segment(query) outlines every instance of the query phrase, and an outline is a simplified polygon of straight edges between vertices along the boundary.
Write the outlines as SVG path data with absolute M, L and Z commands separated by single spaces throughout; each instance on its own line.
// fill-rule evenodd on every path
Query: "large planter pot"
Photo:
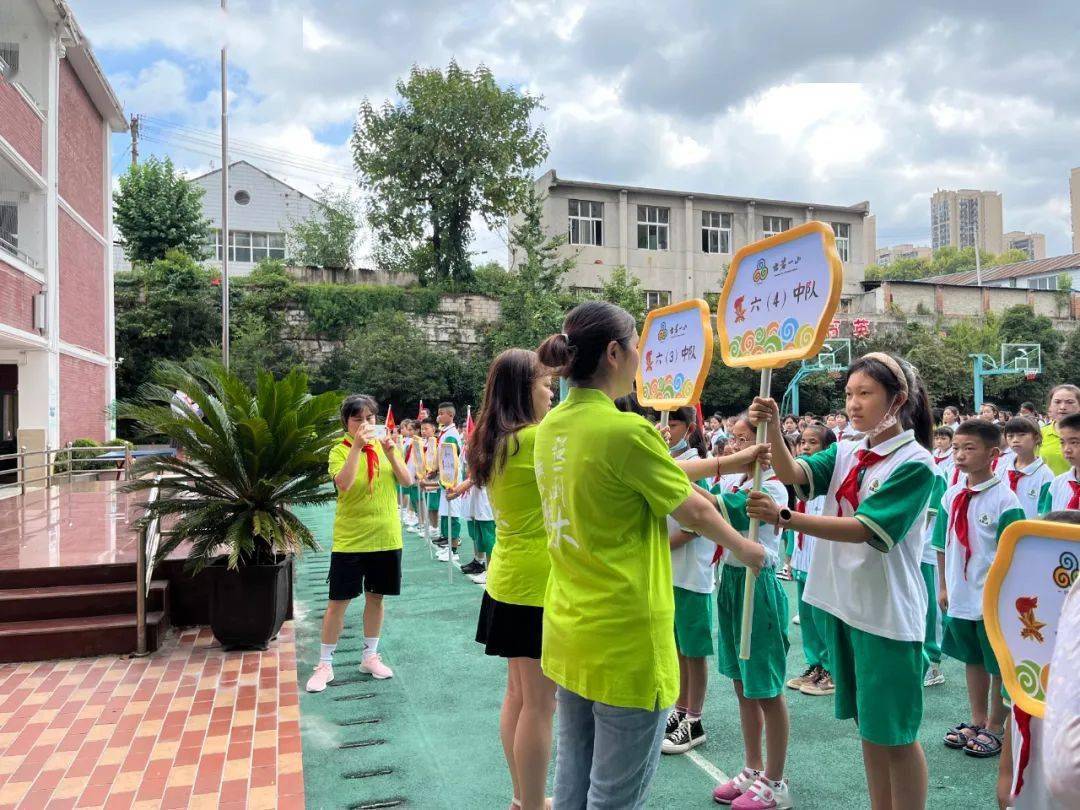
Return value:
M 235 570 L 228 570 L 225 557 L 214 561 L 210 605 L 210 623 L 213 634 L 225 649 L 266 649 L 268 644 L 278 633 L 283 623 L 291 613 L 293 555 L 280 555 L 274 564 L 243 566 Z

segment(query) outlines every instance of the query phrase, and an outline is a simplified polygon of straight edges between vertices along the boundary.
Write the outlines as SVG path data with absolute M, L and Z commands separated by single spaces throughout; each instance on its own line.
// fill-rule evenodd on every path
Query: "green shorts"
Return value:
M 695 592 L 675 586 L 674 591 L 674 624 L 676 645 L 679 653 L 686 657 L 701 658 L 713 655 L 712 626 L 713 621 L 712 594 Z
M 436 490 L 427 493 L 426 501 L 429 511 L 438 511 L 440 500 L 440 492 Z
M 746 569 L 724 565 L 717 594 L 717 660 L 720 673 L 734 680 L 742 681 L 744 697 L 755 699 L 772 698 L 783 694 L 786 675 L 786 660 L 789 644 L 787 629 L 789 607 L 786 594 L 777 580 L 773 569 L 763 569 L 757 580 L 754 593 L 754 611 L 751 632 L 751 651 L 749 660 L 739 659 L 743 596 Z
M 477 553 L 490 554 L 495 546 L 496 538 L 496 530 L 495 521 L 491 520 L 468 520 L 468 530 L 474 544 L 475 549 Z
M 836 688 L 834 702 L 835 716 L 839 719 L 856 718 L 861 738 L 876 745 L 887 746 L 907 745 L 917 740 L 923 713 L 923 681 L 927 664 L 923 655 L 922 642 L 893 640 L 856 629 L 826 612 L 827 643 L 830 657 L 831 673 Z
M 996 676 L 1000 675 L 1000 669 L 986 633 L 983 620 L 975 620 L 947 617 L 944 624 L 944 635 L 942 650 L 944 654 L 968 664 L 978 664 L 983 666 L 989 674 Z

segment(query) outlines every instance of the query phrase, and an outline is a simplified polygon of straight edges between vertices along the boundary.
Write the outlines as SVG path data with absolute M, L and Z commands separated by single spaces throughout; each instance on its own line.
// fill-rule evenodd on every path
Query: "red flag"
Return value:
M 471 405 L 467 407 L 467 417 L 465 425 L 465 432 L 466 438 L 471 438 L 475 426 L 471 414 Z
M 388 406 L 388 410 L 385 425 L 387 431 L 390 432 L 394 431 L 396 428 L 396 423 L 393 416 L 392 411 L 392 404 Z
M 422 398 L 419 402 L 418 413 L 417 419 L 420 421 L 424 420 L 426 413 Z

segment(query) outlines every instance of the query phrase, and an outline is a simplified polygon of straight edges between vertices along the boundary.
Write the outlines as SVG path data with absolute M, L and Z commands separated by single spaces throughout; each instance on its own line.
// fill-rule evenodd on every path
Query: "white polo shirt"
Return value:
M 714 585 L 713 567 L 712 560 L 718 546 L 706 537 L 695 536 L 692 540 L 671 551 L 672 582 L 674 586 L 698 593 L 712 593 Z M 676 457 L 678 461 L 700 459 L 698 452 L 693 448 L 688 448 Z M 668 515 L 667 522 L 669 536 L 680 528 L 678 522 Z
M 1075 468 L 1071 468 L 1063 473 L 1055 477 L 1051 483 L 1043 490 L 1039 506 L 1042 513 L 1067 509 L 1072 499 L 1074 490 L 1070 482 L 1080 482 Z
M 950 487 L 942 498 L 940 509 L 935 522 L 934 547 L 945 552 L 945 579 L 948 592 L 948 605 L 947 614 L 950 618 L 981 620 L 983 615 L 983 593 L 986 577 L 997 550 L 1000 535 L 1008 525 L 1025 517 L 1019 498 L 995 476 L 981 484 L 971 487 L 976 493 L 970 500 L 967 513 L 971 557 L 965 562 L 965 550 L 956 534 L 952 513 L 952 503 L 967 486 L 958 484 Z
M 816 542 L 803 600 L 832 614 L 850 626 L 872 634 L 903 641 L 924 641 L 927 594 L 920 567 L 925 517 L 933 486 L 934 464 L 930 452 L 917 443 L 910 429 L 871 449 L 885 458 L 864 471 L 858 488 L 860 504 L 853 515 L 871 530 L 871 539 L 865 543 Z M 855 442 L 838 442 L 814 455 L 795 460 L 807 473 L 808 485 L 795 487 L 797 496 L 809 500 L 825 494 L 824 516 L 837 516 L 836 492 L 857 462 L 857 450 L 867 449 L 866 439 Z M 844 501 L 844 516 L 852 516 L 850 504 Z
M 809 571 L 814 547 L 817 541 L 814 536 L 796 532 L 790 563 L 792 569 L 805 573 Z M 822 495 L 807 502 L 801 501 L 803 514 L 819 516 L 823 513 L 826 496 Z
M 1007 466 L 999 466 L 996 473 L 997 477 L 1012 490 L 1010 469 L 1021 473 L 1014 490 L 1028 519 L 1037 519 L 1040 514 L 1039 506 L 1043 493 L 1050 485 L 1054 479 L 1053 472 L 1041 457 L 1036 457 L 1034 461 L 1026 467 L 1020 469 L 1016 465 L 1016 459 L 1015 454 Z
M 739 483 L 737 491 L 720 491 L 716 488 L 712 491 L 717 497 L 719 508 L 726 522 L 745 536 L 749 537 L 749 520 L 746 514 L 746 505 L 753 483 L 752 478 L 747 476 Z M 777 531 L 775 525 L 762 523 L 759 529 L 758 540 L 766 549 L 765 567 L 776 567 L 780 558 L 781 539 L 782 531 Z M 787 507 L 788 495 L 785 487 L 769 469 L 763 474 L 762 491 L 766 493 L 781 507 Z M 725 549 L 722 559 L 723 565 L 733 567 L 745 567 L 743 563 Z

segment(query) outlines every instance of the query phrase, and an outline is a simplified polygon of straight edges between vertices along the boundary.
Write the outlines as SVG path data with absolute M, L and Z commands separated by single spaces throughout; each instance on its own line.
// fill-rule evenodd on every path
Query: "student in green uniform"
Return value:
M 392 677 L 393 671 L 382 662 L 377 650 L 383 618 L 383 597 L 400 594 L 402 530 L 397 503 L 397 483 L 408 487 L 413 481 L 391 435 L 375 441 L 374 425 L 378 407 L 373 397 L 353 394 L 344 400 L 340 414 L 346 437 L 329 451 L 328 470 L 338 492 L 329 575 L 329 599 L 323 622 L 320 660 L 306 686 L 308 692 L 322 692 L 333 679 L 332 657 L 342 630 L 346 608 L 351 600 L 364 593 L 363 642 L 360 671 L 381 680 Z
M 863 440 L 838 442 L 812 456 L 792 459 L 783 441 L 777 404 L 770 398 L 756 398 L 749 411 L 754 422 L 766 422 L 774 469 L 780 480 L 793 485 L 799 498 L 808 501 L 825 492 L 826 501 L 820 517 L 777 509 L 773 499 L 762 493 L 751 494 L 747 513 L 766 522 L 788 526 L 817 538 L 803 599 L 827 613 L 828 644 L 836 717 L 857 719 L 872 810 L 918 810 L 925 807 L 928 783 L 925 757 L 917 738 L 923 710 L 924 644 L 928 593 L 920 569 L 926 511 L 934 485 L 934 461 L 928 449 L 932 444 L 932 419 L 925 386 L 913 367 L 892 355 L 876 352 L 860 357 L 849 368 L 845 392 L 847 414 Z M 804 795 L 809 805 L 821 804 Z
M 549 370 L 542 366 L 535 352 L 511 348 L 494 359 L 486 381 L 482 408 L 466 450 L 471 484 L 487 492 L 498 533 L 486 579 L 476 635 L 488 655 L 507 658 L 507 684 L 500 715 L 500 735 L 513 786 L 513 805 L 524 810 L 544 810 L 545 786 L 550 757 L 555 700 L 554 685 L 540 669 L 544 597 L 550 565 L 533 454 L 538 422 L 548 413 L 553 396 Z
M 638 415 L 618 411 L 613 400 L 631 392 L 639 361 L 635 321 L 625 310 L 604 302 L 585 302 L 566 316 L 562 333 L 549 337 L 537 351 L 543 364 L 569 380 L 569 396 L 545 418 L 537 430 L 534 459 L 552 567 L 544 601 L 542 671 L 556 683 L 559 721 L 554 805 L 561 808 L 606 807 L 626 809 L 644 807 L 657 763 L 666 720 L 679 691 L 679 669 L 674 637 L 674 599 L 666 516 L 671 513 L 685 528 L 727 548 L 756 571 L 763 565 L 764 549 L 739 535 L 704 497 L 692 491 L 690 481 L 670 457 L 660 432 Z

